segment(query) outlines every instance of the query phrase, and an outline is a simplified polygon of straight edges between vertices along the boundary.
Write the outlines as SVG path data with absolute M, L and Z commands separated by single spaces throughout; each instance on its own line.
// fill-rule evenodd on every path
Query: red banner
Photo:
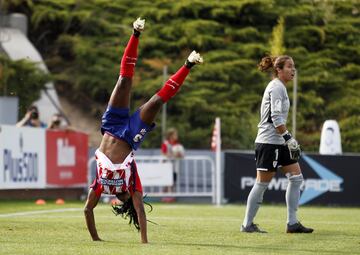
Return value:
M 88 149 L 88 136 L 83 133 L 71 131 L 46 131 L 46 154 L 47 162 L 46 182 L 47 186 L 61 187 L 68 186 L 83 186 L 87 184 L 87 171 Z

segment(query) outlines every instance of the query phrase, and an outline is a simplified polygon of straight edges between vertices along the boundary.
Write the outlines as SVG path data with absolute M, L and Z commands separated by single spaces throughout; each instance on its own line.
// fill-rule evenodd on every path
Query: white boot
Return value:
M 142 32 L 144 29 L 145 23 L 145 19 L 141 19 L 140 17 L 138 18 L 133 23 L 133 28 L 137 31 Z
M 193 50 L 187 59 L 188 62 L 196 64 L 201 64 L 203 63 L 203 59 L 199 53 L 197 53 L 194 49 L 194 52 Z

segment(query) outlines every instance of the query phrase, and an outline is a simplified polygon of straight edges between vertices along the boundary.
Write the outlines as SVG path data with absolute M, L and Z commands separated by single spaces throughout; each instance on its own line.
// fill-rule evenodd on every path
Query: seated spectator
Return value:
M 31 127 L 35 127 L 46 128 L 46 124 L 39 120 L 39 113 L 38 109 L 35 105 L 31 105 L 27 110 L 26 114 L 25 115 L 16 125 L 18 127 L 25 127 L 23 126 Z

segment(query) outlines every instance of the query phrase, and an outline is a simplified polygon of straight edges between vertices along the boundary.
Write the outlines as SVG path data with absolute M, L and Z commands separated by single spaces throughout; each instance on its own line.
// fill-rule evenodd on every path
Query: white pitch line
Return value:
M 44 210 L 30 211 L 22 212 L 10 213 L 4 214 L 0 214 L 0 218 L 13 217 L 20 216 L 24 216 L 40 214 L 53 213 L 63 212 L 80 211 L 84 209 L 78 208 L 65 208 L 67 209 L 62 209 Z

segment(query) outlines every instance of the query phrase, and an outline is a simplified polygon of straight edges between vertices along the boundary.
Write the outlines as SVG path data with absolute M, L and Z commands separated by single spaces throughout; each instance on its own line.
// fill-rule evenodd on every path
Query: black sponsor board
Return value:
M 336 156 L 313 154 L 304 154 L 299 162 L 301 167 L 304 178 L 304 182 L 300 199 L 300 204 L 333 205 L 347 205 L 349 206 L 360 205 L 360 155 L 342 155 Z M 254 153 L 224 152 L 224 196 L 227 201 L 231 203 L 245 203 L 248 195 L 254 183 L 256 176 L 255 158 Z M 269 186 L 264 196 L 264 203 L 285 203 L 285 193 L 288 181 L 286 177 L 279 169 Z

